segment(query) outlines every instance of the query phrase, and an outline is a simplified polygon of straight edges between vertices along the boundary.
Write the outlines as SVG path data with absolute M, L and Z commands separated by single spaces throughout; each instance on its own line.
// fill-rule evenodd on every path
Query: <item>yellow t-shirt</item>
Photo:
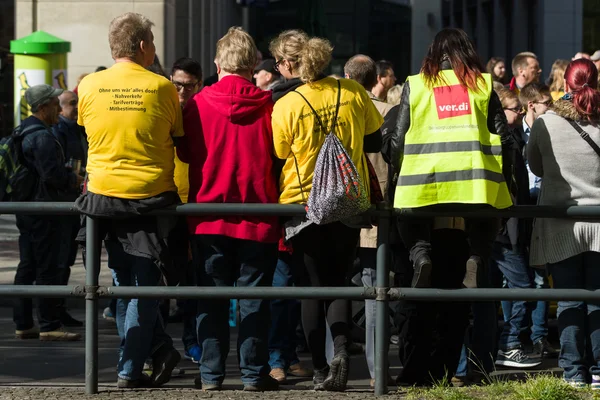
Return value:
M 183 136 L 182 115 L 176 90 L 173 84 L 163 77 L 153 73 L 132 62 L 119 62 L 106 70 L 89 75 L 82 80 L 78 87 L 79 99 L 79 111 L 78 124 L 85 127 L 89 144 L 87 170 L 89 178 L 88 191 L 98 194 L 125 199 L 142 199 L 151 197 L 167 191 L 177 191 L 174 181 L 174 145 L 172 137 Z
M 180 198 L 183 203 L 188 203 L 189 187 L 189 164 L 185 163 L 178 158 L 176 153 L 175 155 L 175 160 L 174 181 Z
M 280 187 L 281 193 L 279 202 L 283 204 L 292 204 L 305 203 L 311 190 L 315 164 L 325 138 L 325 132 L 321 132 L 317 121 L 310 108 L 299 94 L 290 92 L 275 103 L 272 118 L 273 133 L 275 152 L 278 158 L 286 160 L 280 179 Z M 364 136 L 376 132 L 383 123 L 383 119 L 363 87 L 353 80 L 340 79 L 342 92 L 335 134 L 341 141 L 355 164 L 367 190 L 369 190 L 369 178 L 363 148 Z M 317 112 L 326 129 L 330 128 L 335 112 L 338 88 L 337 79 L 327 77 L 314 83 L 301 86 L 295 90 L 303 94 Z M 304 200 L 301 192 L 294 156 L 297 160 L 304 194 Z

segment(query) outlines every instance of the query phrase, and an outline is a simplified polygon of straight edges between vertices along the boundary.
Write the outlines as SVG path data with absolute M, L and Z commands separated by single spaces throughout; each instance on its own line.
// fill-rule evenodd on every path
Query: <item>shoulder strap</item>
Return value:
M 338 79 L 338 93 L 336 107 L 335 115 L 332 124 L 332 132 L 334 128 L 337 121 L 338 113 L 340 105 L 341 97 L 341 84 Z M 316 111 L 304 96 L 298 91 L 294 90 L 294 92 L 298 93 L 304 100 L 310 108 L 314 114 L 322 130 L 327 133 L 326 129 Z M 306 197 L 302 185 L 301 181 L 299 168 L 298 164 L 297 159 L 294 153 L 292 152 L 294 158 L 298 179 L 299 184 L 303 200 L 306 204 Z
M 593 149 L 600 157 L 600 148 L 591 138 L 588 133 L 583 130 L 576 122 L 570 119 L 566 119 L 580 135 Z
M 327 134 L 329 133 L 323 123 L 321 119 L 318 115 L 316 111 L 304 95 L 296 90 L 292 91 L 298 93 L 304 100 L 314 114 L 317 121 L 322 130 Z M 331 130 L 332 132 L 337 121 L 338 114 L 341 100 L 341 85 L 340 80 L 337 80 L 338 86 L 338 92 L 336 105 L 336 109 L 333 121 L 332 122 L 332 126 Z

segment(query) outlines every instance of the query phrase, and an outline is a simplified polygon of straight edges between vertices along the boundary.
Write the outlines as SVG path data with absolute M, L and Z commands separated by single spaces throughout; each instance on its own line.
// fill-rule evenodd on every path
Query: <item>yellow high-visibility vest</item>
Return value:
M 427 87 L 421 75 L 409 76 L 408 81 L 410 85 L 410 127 L 406 135 L 400 174 L 395 192 L 394 208 L 414 208 L 438 204 L 458 203 L 475 204 L 487 204 L 499 209 L 510 207 L 512 202 L 502 171 L 501 139 L 499 135 L 491 134 L 487 126 L 488 108 L 492 87 L 492 80 L 490 74 L 484 74 L 485 86 L 480 81 L 480 92 L 471 91 L 460 85 L 458 78 L 451 69 L 439 72 L 444 79 L 432 88 Z

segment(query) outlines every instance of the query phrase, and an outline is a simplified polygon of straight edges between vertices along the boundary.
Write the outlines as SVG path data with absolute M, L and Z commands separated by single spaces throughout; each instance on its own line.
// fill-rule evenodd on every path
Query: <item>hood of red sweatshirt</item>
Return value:
M 217 112 L 233 122 L 238 121 L 259 110 L 268 103 L 272 102 L 271 97 L 271 91 L 264 91 L 253 84 L 244 78 L 234 75 L 230 75 L 224 77 L 218 82 L 202 90 L 202 95 L 208 104 Z

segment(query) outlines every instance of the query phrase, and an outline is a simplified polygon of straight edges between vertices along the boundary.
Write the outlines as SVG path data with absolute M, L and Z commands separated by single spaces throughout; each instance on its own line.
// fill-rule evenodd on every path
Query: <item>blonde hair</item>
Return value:
M 318 80 L 320 76 L 328 66 L 332 58 L 332 54 L 333 48 L 330 42 L 326 39 L 315 37 L 311 38 L 304 32 L 300 30 L 288 30 L 283 32 L 270 43 L 269 49 L 272 55 L 279 59 L 285 59 L 295 67 L 301 80 L 305 83 L 309 83 Z
M 220 67 L 224 71 L 228 73 L 236 73 L 248 71 L 253 71 L 257 63 L 257 54 L 258 50 L 252 37 L 240 27 L 231 27 L 228 31 L 217 43 L 215 61 Z
M 387 94 L 387 100 L 386 102 L 392 105 L 396 105 L 400 104 L 403 87 L 403 84 L 397 84 L 390 88 Z
M 503 107 L 507 107 L 509 99 L 510 100 L 515 100 L 519 103 L 519 99 L 517 94 L 509 89 L 504 87 L 496 89 L 495 90 L 498 95 Z
M 570 61 L 562 59 L 558 59 L 553 63 L 552 67 L 550 77 L 551 75 L 550 92 L 557 92 L 564 91 L 564 77 L 566 69 Z
M 151 29 L 154 23 L 144 16 L 138 13 L 129 12 L 113 19 L 110 24 L 109 31 L 109 43 L 113 59 L 124 58 L 134 58 L 139 48 L 142 41 L 149 41 L 151 37 Z

